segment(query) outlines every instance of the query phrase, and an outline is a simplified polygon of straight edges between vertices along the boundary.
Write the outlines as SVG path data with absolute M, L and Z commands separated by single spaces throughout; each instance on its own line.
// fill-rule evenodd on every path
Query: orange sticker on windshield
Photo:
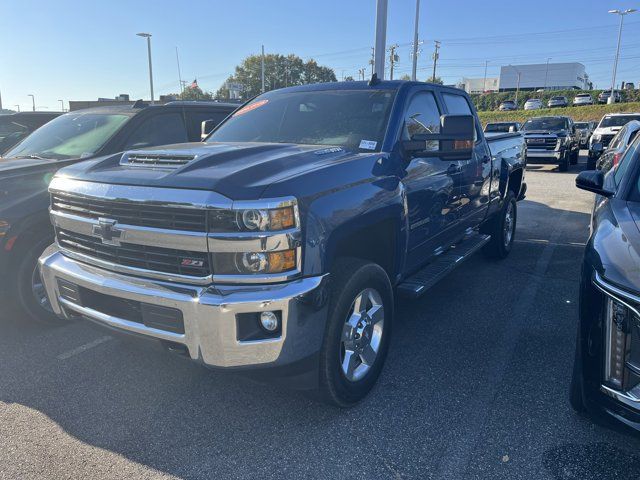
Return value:
M 250 104 L 240 109 L 233 114 L 233 118 L 234 117 L 247 113 L 260 107 L 266 104 L 270 100 L 266 99 L 264 99 Z

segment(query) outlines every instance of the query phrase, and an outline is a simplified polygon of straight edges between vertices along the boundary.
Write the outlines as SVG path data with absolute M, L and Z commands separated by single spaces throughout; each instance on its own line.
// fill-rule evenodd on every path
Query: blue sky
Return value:
M 49 0 L 0 0 L 0 89 L 4 108 L 31 108 L 30 94 L 36 95 L 36 106 L 51 110 L 59 109 L 59 100 L 88 100 L 128 93 L 134 98 L 149 97 L 145 41 L 134 34 L 141 31 L 152 32 L 155 95 L 178 91 L 175 46 L 179 48 L 183 81 L 196 79 L 204 90 L 215 90 L 246 55 L 259 52 L 262 43 L 267 52 L 313 57 L 320 63 L 333 67 L 339 77 L 343 74 L 357 77 L 358 68 L 366 67 L 374 40 L 375 0 L 250 0 L 220 1 L 111 0 L 107 1 Z M 515 1 L 447 1 L 421 0 L 420 37 L 424 42 L 419 62 L 419 76 L 423 79 L 430 75 L 433 39 L 442 40 L 442 47 L 438 74 L 448 83 L 456 83 L 463 75 L 482 77 L 485 61 L 489 59 L 488 76 L 497 76 L 500 65 L 526 63 L 578 61 L 583 63 L 596 86 L 605 87 L 610 83 L 613 56 L 615 51 L 618 17 L 606 13 L 608 9 L 640 7 L 640 2 L 588 0 L 519 2 Z M 400 43 L 398 74 L 409 73 L 415 0 L 390 0 L 387 44 Z M 618 79 L 640 83 L 640 12 L 626 17 Z

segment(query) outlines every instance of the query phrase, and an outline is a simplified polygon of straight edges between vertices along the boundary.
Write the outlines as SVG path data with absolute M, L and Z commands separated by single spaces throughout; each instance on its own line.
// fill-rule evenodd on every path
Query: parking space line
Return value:
M 61 354 L 56 357 L 60 360 L 65 360 L 70 358 L 76 355 L 84 352 L 114 338 L 110 336 L 104 336 L 96 339 L 90 342 L 68 351 Z

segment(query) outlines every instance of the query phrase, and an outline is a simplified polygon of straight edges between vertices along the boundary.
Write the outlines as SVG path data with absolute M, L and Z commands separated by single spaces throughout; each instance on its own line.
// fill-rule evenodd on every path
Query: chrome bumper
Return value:
M 305 278 L 280 284 L 240 286 L 196 286 L 128 276 L 102 269 L 64 256 L 54 243 L 45 251 L 39 260 L 43 281 L 54 311 L 64 317 L 79 315 L 95 322 L 121 330 L 184 345 L 192 359 L 213 367 L 241 367 L 282 366 L 302 360 L 319 351 L 324 333 L 327 312 L 324 276 Z M 118 317 L 72 302 L 60 295 L 59 279 L 89 290 L 122 299 L 176 309 L 183 313 L 184 334 L 148 327 L 141 323 Z M 282 330 L 280 337 L 247 341 L 238 341 L 237 314 L 267 311 L 281 311 Z
M 562 151 L 544 150 L 539 151 L 528 149 L 526 154 L 527 158 L 551 158 L 560 159 L 562 155 Z

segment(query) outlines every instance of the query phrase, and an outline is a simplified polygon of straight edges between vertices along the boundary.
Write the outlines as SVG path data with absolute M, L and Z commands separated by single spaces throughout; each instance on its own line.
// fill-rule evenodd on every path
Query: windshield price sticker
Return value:
M 361 140 L 359 147 L 361 149 L 371 150 L 375 150 L 376 148 L 377 142 L 375 141 L 365 140 Z
M 266 104 L 270 100 L 266 99 L 264 99 L 250 104 L 246 106 L 235 112 L 232 116 L 234 117 L 247 113 L 260 107 Z

